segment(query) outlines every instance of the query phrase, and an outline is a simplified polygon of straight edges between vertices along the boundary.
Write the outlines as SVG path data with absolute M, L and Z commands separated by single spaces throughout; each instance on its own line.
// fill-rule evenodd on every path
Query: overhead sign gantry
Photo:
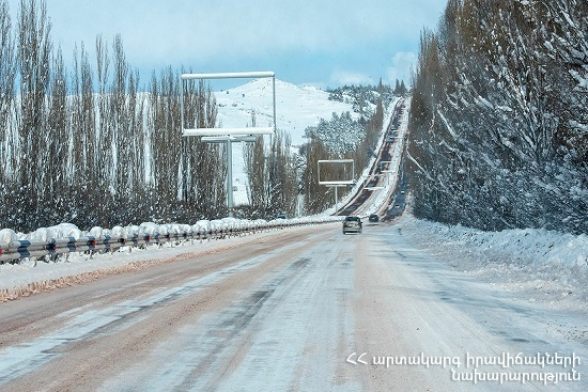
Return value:
M 275 74 L 272 70 L 263 72 L 248 72 L 226 73 L 207 73 L 181 74 L 182 88 L 182 92 L 180 95 L 182 136 L 187 137 L 201 137 L 201 142 L 214 143 L 226 143 L 227 149 L 227 166 L 228 170 L 227 177 L 227 204 L 229 212 L 229 217 L 233 217 L 233 198 L 232 175 L 232 143 L 237 142 L 256 142 L 257 136 L 264 135 L 271 135 L 275 134 L 276 128 L 276 105 L 275 82 Z M 236 79 L 249 79 L 272 78 L 273 118 L 273 126 L 267 127 L 244 127 L 222 128 L 218 127 L 212 128 L 194 128 L 188 129 L 185 127 L 184 102 L 183 96 L 185 81 L 192 80 L 225 79 Z

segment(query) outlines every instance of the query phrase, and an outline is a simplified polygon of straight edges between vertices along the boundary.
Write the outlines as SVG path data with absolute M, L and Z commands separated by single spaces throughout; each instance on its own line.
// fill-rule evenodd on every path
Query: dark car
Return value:
M 369 222 L 374 223 L 380 222 L 379 221 L 379 216 L 376 214 L 371 214 L 369 217 Z
M 347 216 L 343 222 L 343 226 L 342 230 L 343 234 L 352 233 L 356 233 L 358 234 L 362 232 L 362 223 L 360 218 L 356 216 Z

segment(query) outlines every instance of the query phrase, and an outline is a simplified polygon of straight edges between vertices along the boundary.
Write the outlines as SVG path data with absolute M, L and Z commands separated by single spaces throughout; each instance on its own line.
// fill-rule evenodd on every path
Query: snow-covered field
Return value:
M 310 86 L 299 86 L 280 80 L 276 78 L 276 124 L 279 129 L 290 134 L 293 145 L 298 146 L 306 142 L 304 132 L 307 127 L 317 125 L 321 119 L 329 120 L 333 113 L 353 112 L 351 103 L 346 103 L 328 100 L 329 93 Z M 255 112 L 257 126 L 263 127 L 272 125 L 272 98 L 272 78 L 264 78 L 251 81 L 233 89 L 214 93 L 219 107 L 218 119 L 219 127 L 242 127 L 251 126 L 253 112 Z

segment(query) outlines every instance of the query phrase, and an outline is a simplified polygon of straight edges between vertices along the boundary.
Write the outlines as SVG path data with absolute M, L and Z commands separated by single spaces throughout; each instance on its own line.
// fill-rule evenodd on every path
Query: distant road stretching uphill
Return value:
M 344 216 L 355 215 L 363 217 L 373 213 L 385 218 L 389 211 L 389 202 L 399 182 L 402 157 L 406 138 L 408 134 L 408 116 L 411 98 L 401 98 L 397 102 L 385 131 L 383 144 L 369 172 L 368 177 L 349 201 L 339 209 L 338 214 Z M 404 208 L 404 203 L 401 210 L 396 213 L 401 213 Z M 407 184 L 402 184 L 405 188 Z

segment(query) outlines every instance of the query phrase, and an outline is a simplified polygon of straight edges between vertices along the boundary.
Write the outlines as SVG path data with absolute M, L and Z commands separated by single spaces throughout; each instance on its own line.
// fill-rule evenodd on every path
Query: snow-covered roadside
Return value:
M 512 294 L 513 298 L 523 299 L 531 302 L 541 302 L 555 308 L 584 311 L 588 310 L 588 236 L 566 234 L 552 231 L 531 229 L 507 230 L 500 232 L 486 232 L 460 226 L 452 226 L 416 219 L 411 213 L 407 213 L 396 222 L 402 234 L 408 236 L 413 243 L 447 262 L 454 268 L 476 277 Z
M 60 258 L 58 262 L 36 262 L 24 260 L 16 264 L 0 264 L 0 302 L 79 283 L 89 282 L 105 276 L 141 269 L 151 265 L 198 256 L 198 255 L 238 247 L 249 241 L 266 241 L 277 235 L 288 235 L 294 231 L 308 230 L 309 226 L 296 226 L 275 231 L 269 231 L 217 240 L 189 240 L 180 245 L 174 246 L 167 244 L 163 246 L 150 246 L 146 249 L 126 247 L 112 253 L 99 253 L 92 255 L 84 253 L 69 253 L 66 258 Z

